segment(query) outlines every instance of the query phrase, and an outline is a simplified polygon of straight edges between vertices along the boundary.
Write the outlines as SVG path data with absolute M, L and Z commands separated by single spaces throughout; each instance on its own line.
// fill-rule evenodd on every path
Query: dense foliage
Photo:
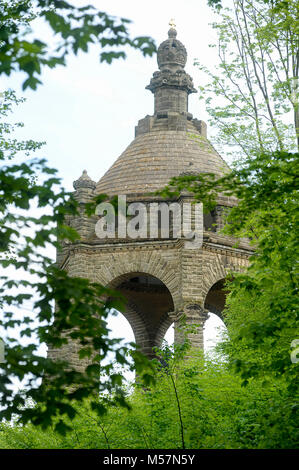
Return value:
M 61 240 L 72 242 L 78 238 L 77 233 L 64 223 L 64 216 L 77 213 L 77 203 L 60 185 L 60 180 L 56 176 L 56 170 L 48 167 L 43 159 L 30 159 L 29 155 L 40 148 L 42 144 L 31 141 L 20 142 L 12 137 L 16 125 L 4 120 L 12 110 L 12 105 L 20 103 L 13 92 L 4 92 L 0 104 L 0 113 L 2 120 L 0 127 L 0 160 L 2 164 L 0 171 L 0 223 L 1 309 L 0 326 L 5 345 L 5 362 L 0 364 L 0 418 L 10 419 L 17 415 L 24 422 L 42 423 L 45 427 L 51 424 L 55 416 L 66 414 L 74 418 L 76 411 L 72 404 L 87 396 L 97 396 L 100 390 L 114 391 L 114 398 L 124 404 L 124 396 L 120 386 L 123 378 L 120 373 L 115 373 L 113 363 L 115 359 L 122 364 L 129 364 L 126 347 L 119 347 L 117 339 L 110 339 L 106 319 L 112 308 L 120 308 L 122 301 L 116 292 L 87 280 L 68 276 L 66 272 L 59 269 L 48 254 L 51 248 L 59 248 Z M 53 348 L 58 348 L 67 343 L 69 338 L 78 342 L 80 358 L 90 357 L 90 364 L 84 372 L 75 371 L 67 362 L 55 361 L 45 357 L 39 346 L 45 343 Z M 135 351 L 135 365 L 142 376 L 146 368 L 142 372 L 141 367 L 146 365 L 146 361 Z M 56 420 L 56 428 L 64 434 L 66 427 L 62 420 Z M 29 397 L 39 405 L 23 409 Z M 105 366 L 99 364 L 110 353 L 110 357 Z M 18 381 L 22 382 L 22 390 L 18 385 Z M 97 410 L 102 413 L 103 406 Z
M 297 423 L 298 413 L 290 399 L 286 399 L 286 381 L 279 379 L 273 380 L 265 386 L 262 380 L 250 381 L 247 387 L 242 387 L 240 378 L 229 371 L 225 363 L 209 362 L 197 351 L 192 353 L 193 359 L 183 361 L 177 357 L 168 362 L 168 368 L 162 368 L 156 363 L 156 385 L 146 389 L 136 386 L 133 392 L 128 399 L 131 409 L 129 410 L 115 406 L 109 407 L 106 414 L 100 417 L 93 413 L 86 402 L 82 402 L 77 409 L 77 416 L 72 423 L 73 430 L 63 437 L 52 429 L 43 432 L 39 427 L 28 425 L 24 427 L 3 425 L 0 429 L 0 448 L 64 448 L 131 449 L 135 448 L 150 449 L 175 449 L 190 448 L 199 449 L 210 448 L 214 449 L 227 448 L 295 448 L 299 439 Z
M 73 404 L 87 396 L 97 397 L 99 390 L 113 391 L 114 399 L 124 404 L 124 397 L 121 389 L 122 375 L 113 371 L 112 361 L 116 358 L 119 363 L 128 365 L 127 348 L 119 346 L 117 340 L 109 338 L 106 318 L 111 309 L 119 307 L 121 301 L 118 294 L 100 285 L 89 283 L 86 279 L 72 278 L 55 266 L 49 253 L 59 246 L 61 240 L 72 242 L 78 238 L 78 234 L 64 223 L 64 216 L 77 214 L 77 203 L 61 186 L 55 169 L 49 167 L 44 159 L 33 158 L 33 153 L 43 145 L 32 141 L 19 142 L 13 135 L 14 130 L 23 124 L 12 124 L 8 116 L 14 106 L 20 103 L 12 90 L 1 92 L 0 107 L 0 229 L 1 302 L 0 332 L 5 344 L 5 362 L 0 364 L 0 419 L 18 416 L 24 422 L 30 421 L 48 427 L 55 417 L 65 415 L 73 418 L 77 412 Z M 22 88 L 37 88 L 43 68 L 66 64 L 66 58 L 69 53 L 87 52 L 89 44 L 98 44 L 100 61 L 110 63 L 114 59 L 125 58 L 126 46 L 138 49 L 145 55 L 154 53 L 155 47 L 153 40 L 147 37 L 131 38 L 128 31 L 129 20 L 116 18 L 91 6 L 78 8 L 63 0 L 10 0 L 0 2 L 0 73 L 9 76 L 16 72 L 25 73 L 26 77 Z M 53 362 L 40 350 L 40 345 L 46 344 L 56 349 L 68 342 L 68 337 L 78 342 L 80 358 L 90 357 L 89 367 L 81 373 L 72 369 L 67 363 Z M 35 36 L 33 25 L 35 20 L 44 21 L 53 33 L 53 40 L 49 45 Z M 142 376 L 146 369 L 140 370 L 147 362 L 135 351 L 135 365 Z M 55 421 L 56 430 L 64 434 L 67 429 L 65 423 L 59 419 Z M 24 409 L 29 397 L 39 405 Z M 110 359 L 104 367 L 98 364 L 110 353 Z M 104 407 L 95 405 L 100 414 Z

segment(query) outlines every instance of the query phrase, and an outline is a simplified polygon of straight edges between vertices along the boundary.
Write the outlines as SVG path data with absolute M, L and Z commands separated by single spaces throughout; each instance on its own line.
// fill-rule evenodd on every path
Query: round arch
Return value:
M 168 289 L 172 297 L 174 305 L 174 309 L 178 309 L 181 305 L 181 297 L 178 273 L 174 272 L 171 276 L 170 274 L 173 270 L 173 265 L 167 259 L 163 259 L 161 255 L 153 250 L 149 252 L 148 256 L 140 256 L 132 257 L 131 253 L 116 253 L 107 259 L 106 266 L 99 267 L 96 271 L 96 281 L 103 285 L 115 287 L 115 281 L 123 276 L 126 277 L 132 273 L 142 273 L 146 275 L 155 277 L 161 281 Z M 109 271 L 106 267 L 109 266 Z
M 125 300 L 125 304 L 121 312 L 129 323 L 133 331 L 135 338 L 135 342 L 140 346 L 142 351 L 149 356 L 153 356 L 153 347 L 160 347 L 164 336 L 172 322 L 167 313 L 174 311 L 174 302 L 170 291 L 166 285 L 158 278 L 143 272 L 128 272 L 115 278 L 106 286 L 116 290 L 122 294 Z
M 226 279 L 222 278 L 215 282 L 210 288 L 206 294 L 204 304 L 204 308 L 210 312 L 219 316 L 223 321 L 223 312 L 225 305 L 226 298 L 228 291 L 225 285 Z

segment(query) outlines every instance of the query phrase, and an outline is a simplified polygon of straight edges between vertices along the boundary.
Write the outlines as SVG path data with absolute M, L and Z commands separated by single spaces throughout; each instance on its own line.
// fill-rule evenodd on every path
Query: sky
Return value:
M 47 159 L 49 166 L 56 168 L 66 190 L 73 190 L 72 184 L 82 173 L 85 168 L 93 180 L 98 181 L 134 138 L 134 129 L 139 120 L 149 114 L 153 114 L 154 102 L 152 93 L 144 88 L 149 83 L 153 73 L 158 69 L 155 56 L 151 58 L 142 56 L 140 52 L 128 49 L 126 59 L 114 61 L 111 65 L 99 63 L 99 46 L 92 46 L 87 54 L 81 53 L 77 56 L 70 56 L 67 61 L 67 67 L 58 67 L 44 70 L 41 79 L 44 84 L 35 91 L 27 90 L 23 93 L 21 86 L 25 76 L 18 73 L 8 78 L 0 78 L 0 86 L 2 90 L 9 87 L 15 89 L 18 95 L 28 99 L 14 113 L 13 120 L 24 122 L 25 127 L 18 131 L 18 138 L 47 142 L 39 156 Z M 132 23 L 129 27 L 132 36 L 151 36 L 158 45 L 167 38 L 170 19 L 174 18 L 178 34 L 177 37 L 186 47 L 188 54 L 186 70 L 193 78 L 196 88 L 203 83 L 203 78 L 197 67 L 193 65 L 195 58 L 208 68 L 214 68 L 217 59 L 216 50 L 209 48 L 209 43 L 215 43 L 217 38 L 210 24 L 216 19 L 213 12 L 207 5 L 207 0 L 153 0 L 149 2 L 133 0 L 71 0 L 73 4 L 78 6 L 92 4 L 97 8 L 110 14 L 131 19 Z M 207 121 L 207 115 L 198 93 L 189 96 L 189 110 L 196 118 Z M 122 316 L 111 320 L 112 335 L 120 336 L 120 331 L 126 331 L 126 339 L 131 342 L 133 338 Z M 215 334 L 214 327 L 221 324 L 219 318 L 214 315 L 212 320 L 207 320 L 205 340 L 206 344 L 214 344 Z M 45 25 L 37 21 L 33 27 L 37 37 L 42 40 L 51 41 L 51 34 Z

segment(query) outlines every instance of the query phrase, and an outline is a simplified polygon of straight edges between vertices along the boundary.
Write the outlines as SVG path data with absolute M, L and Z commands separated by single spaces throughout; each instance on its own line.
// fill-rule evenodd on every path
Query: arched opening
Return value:
M 209 354 L 213 352 L 218 343 L 222 340 L 223 336 L 227 330 L 225 324 L 221 318 L 217 315 L 209 311 L 209 316 L 205 323 L 204 328 L 203 334 L 204 340 L 204 349 L 205 353 Z
M 165 334 L 163 340 L 169 345 L 167 346 L 172 346 L 174 342 L 174 323 L 172 323 L 169 327 Z
M 204 306 L 208 311 L 213 313 L 217 315 L 222 319 L 222 314 L 225 304 L 226 297 L 227 293 L 227 289 L 225 287 L 225 279 L 221 279 L 214 284 L 212 286 L 207 293 Z
M 134 333 L 130 324 L 123 314 L 116 310 L 112 310 L 108 316 L 107 320 L 107 324 L 109 331 L 109 337 L 121 339 L 120 344 L 122 345 L 126 343 L 131 343 L 131 342 L 135 343 L 135 338 Z
M 114 309 L 109 313 L 109 314 L 106 320 L 109 331 L 108 337 L 112 339 L 119 339 L 120 341 L 115 345 L 115 349 L 126 345 L 129 343 L 134 343 L 136 342 L 133 330 L 129 322 L 122 313 Z M 123 365 L 120 369 L 126 380 L 126 381 L 130 382 L 135 379 L 135 374 L 132 370 L 131 372 L 128 367 L 123 367 Z M 113 359 L 113 354 L 109 353 L 103 362 L 103 365 Z M 116 371 L 118 371 L 118 366 L 116 366 Z M 129 356 L 128 358 L 129 362 L 131 363 Z
M 226 328 L 223 317 L 223 312 L 225 305 L 226 298 L 228 291 L 225 285 L 226 279 L 221 279 L 214 283 L 211 287 L 206 295 L 204 307 L 209 311 L 209 316 L 205 323 L 204 328 L 204 349 L 207 354 L 211 353 L 214 349 L 217 344 L 222 340 L 224 335 L 226 331 Z
M 136 343 L 140 346 L 142 352 L 149 357 L 154 357 L 153 347 L 160 347 L 164 336 L 171 323 L 172 323 L 168 316 L 168 312 L 173 311 L 174 307 L 172 296 L 168 288 L 161 280 L 156 277 L 145 273 L 136 272 L 124 274 L 115 279 L 110 283 L 110 287 L 112 287 L 121 293 L 125 300 L 125 304 L 122 313 L 130 324 L 134 334 Z

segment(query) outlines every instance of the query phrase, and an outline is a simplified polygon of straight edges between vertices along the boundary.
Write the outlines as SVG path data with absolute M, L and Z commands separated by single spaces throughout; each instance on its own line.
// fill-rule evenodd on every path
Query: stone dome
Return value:
M 176 38 L 176 32 L 172 27 L 168 34 L 169 38 L 161 44 L 158 50 L 158 63 L 160 71 L 154 73 L 149 86 L 145 87 L 155 95 L 155 111 L 153 116 L 147 116 L 139 122 L 135 132 L 136 137 L 99 181 L 95 190 L 99 193 L 105 193 L 109 195 L 142 195 L 159 190 L 166 186 L 171 178 L 187 172 L 197 173 L 210 172 L 219 176 L 228 171 L 228 166 L 207 140 L 205 123 L 196 119 L 188 112 L 188 95 L 196 91 L 193 86 L 192 78 L 183 69 L 187 55 L 184 46 Z M 173 65 L 171 67 L 164 69 L 165 65 Z
M 219 176 L 229 169 L 224 161 L 208 142 L 206 138 L 200 134 L 192 122 L 189 122 L 186 131 L 167 130 L 161 123 L 156 122 L 150 132 L 138 135 L 100 180 L 97 185 L 97 191 L 111 195 L 126 194 L 143 194 L 161 189 L 169 182 L 170 178 L 177 176 L 184 172 L 191 171 L 195 173 L 211 172 Z

